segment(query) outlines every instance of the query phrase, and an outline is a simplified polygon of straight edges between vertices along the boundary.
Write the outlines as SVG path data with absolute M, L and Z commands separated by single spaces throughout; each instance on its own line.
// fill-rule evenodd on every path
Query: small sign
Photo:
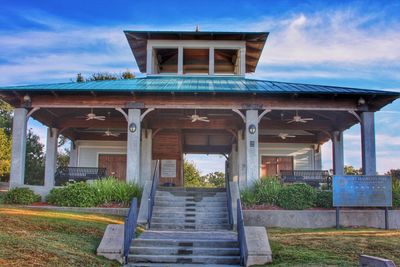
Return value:
M 250 141 L 250 147 L 253 148 L 255 147 L 255 141 Z
M 166 178 L 176 178 L 177 173 L 176 171 L 177 165 L 177 161 L 175 160 L 161 160 L 161 177 Z
M 335 175 L 333 178 L 333 206 L 338 207 L 392 207 L 392 178 L 389 176 L 373 176 L 351 175 Z

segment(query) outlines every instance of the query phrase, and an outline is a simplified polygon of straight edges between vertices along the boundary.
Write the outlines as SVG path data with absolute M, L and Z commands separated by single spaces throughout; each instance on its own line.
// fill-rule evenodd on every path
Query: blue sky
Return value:
M 79 71 L 85 74 L 101 71 L 121 72 L 128 68 L 137 73 L 137 67 L 122 31 L 127 29 L 132 30 L 194 30 L 198 24 L 201 30 L 234 31 L 269 31 L 270 35 L 255 74 L 250 77 L 273 80 L 349 86 L 356 87 L 400 91 L 400 15 L 400 1 L 173 1 L 74 1 L 33 1 L 3 0 L 0 12 L 0 85 L 58 82 L 71 81 Z M 391 168 L 400 168 L 400 101 L 398 100 L 376 115 L 378 170 L 383 172 Z M 345 133 L 345 164 L 361 166 L 359 127 L 355 126 Z M 212 161 L 196 157 L 196 162 L 202 170 L 222 169 L 223 165 L 222 158 Z M 325 168 L 330 168 L 330 143 L 323 146 Z M 29 123 L 44 140 L 45 130 L 35 122 Z

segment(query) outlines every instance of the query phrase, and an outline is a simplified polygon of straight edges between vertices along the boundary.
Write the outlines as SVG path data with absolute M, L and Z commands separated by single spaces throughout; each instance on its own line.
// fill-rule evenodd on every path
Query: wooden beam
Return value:
M 219 95 L 212 98 L 208 95 L 199 94 L 196 98 L 188 95 L 159 95 L 137 95 L 133 96 L 125 95 L 99 95 L 95 97 L 88 95 L 72 95 L 55 98 L 54 96 L 46 95 L 39 95 L 31 96 L 32 100 L 32 107 L 63 108 L 124 108 L 132 102 L 138 102 L 143 103 L 145 108 L 168 109 L 241 109 L 251 106 L 255 106 L 261 109 L 265 107 L 274 110 L 317 110 L 348 111 L 359 109 L 353 99 L 346 99 L 338 100 L 315 98 L 299 98 L 294 100 L 283 96 L 281 97 L 269 95 L 267 96 L 259 95 L 253 98 L 249 98 L 248 95 L 238 94 L 233 96 Z
M 206 146 L 200 145 L 184 145 L 183 148 L 183 153 L 198 153 L 215 154 L 219 154 L 230 153 L 231 149 L 231 145 L 223 145 L 225 146 L 219 145 L 204 145 Z

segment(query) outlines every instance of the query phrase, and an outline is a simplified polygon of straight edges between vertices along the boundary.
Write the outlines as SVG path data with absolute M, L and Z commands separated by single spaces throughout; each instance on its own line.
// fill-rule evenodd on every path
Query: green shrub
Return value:
M 296 210 L 296 209 L 300 210 L 313 207 L 315 205 L 316 195 L 316 190 L 310 186 L 305 184 L 292 184 L 288 185 L 284 185 L 278 195 L 277 205 L 285 209 Z
M 279 178 L 273 177 L 266 177 L 256 181 L 254 185 L 254 189 L 258 203 L 259 204 L 267 204 L 276 205 L 277 203 L 278 195 L 281 189 L 282 189 L 282 185 L 278 179 Z
M 15 204 L 28 205 L 34 203 L 32 202 L 37 202 L 41 200 L 41 199 L 40 195 L 35 194 L 31 189 L 27 188 L 14 188 L 7 192 L 4 196 L 4 203 L 11 204 Z
M 316 194 L 315 206 L 321 208 L 332 208 L 333 206 L 332 191 L 318 190 L 317 189 Z
M 98 198 L 98 197 L 94 188 L 84 182 L 79 182 L 75 183 L 69 183 L 65 186 L 60 188 L 56 188 L 52 189 L 47 197 L 47 201 L 51 204 L 59 206 L 78 207 L 92 207 L 96 206 L 102 202 Z
M 246 188 L 240 191 L 241 202 L 245 205 L 248 206 L 252 206 L 257 204 L 259 202 L 253 189 L 251 188 Z
M 113 177 L 109 177 L 101 180 L 97 180 L 93 182 L 92 187 L 95 191 L 100 203 L 104 204 L 113 202 L 122 203 L 126 205 L 130 203 L 131 199 L 135 197 L 139 200 L 141 199 L 142 189 L 138 184 L 134 183 L 128 183 L 120 181 Z

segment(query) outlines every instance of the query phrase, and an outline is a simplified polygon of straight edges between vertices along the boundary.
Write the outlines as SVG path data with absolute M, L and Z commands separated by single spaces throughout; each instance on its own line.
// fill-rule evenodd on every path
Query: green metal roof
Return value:
M 88 91 L 103 92 L 143 92 L 152 93 L 173 92 L 177 93 L 181 92 L 186 93 L 246 93 L 269 94 L 348 94 L 367 95 L 400 96 L 398 92 L 393 92 L 342 87 L 294 83 L 281 82 L 251 79 L 240 77 L 196 77 L 174 76 L 150 76 L 152 77 L 137 78 L 129 80 L 111 80 L 107 81 L 77 82 L 16 86 L 10 86 L 0 87 L 0 91 L 49 91 L 84 92 Z

